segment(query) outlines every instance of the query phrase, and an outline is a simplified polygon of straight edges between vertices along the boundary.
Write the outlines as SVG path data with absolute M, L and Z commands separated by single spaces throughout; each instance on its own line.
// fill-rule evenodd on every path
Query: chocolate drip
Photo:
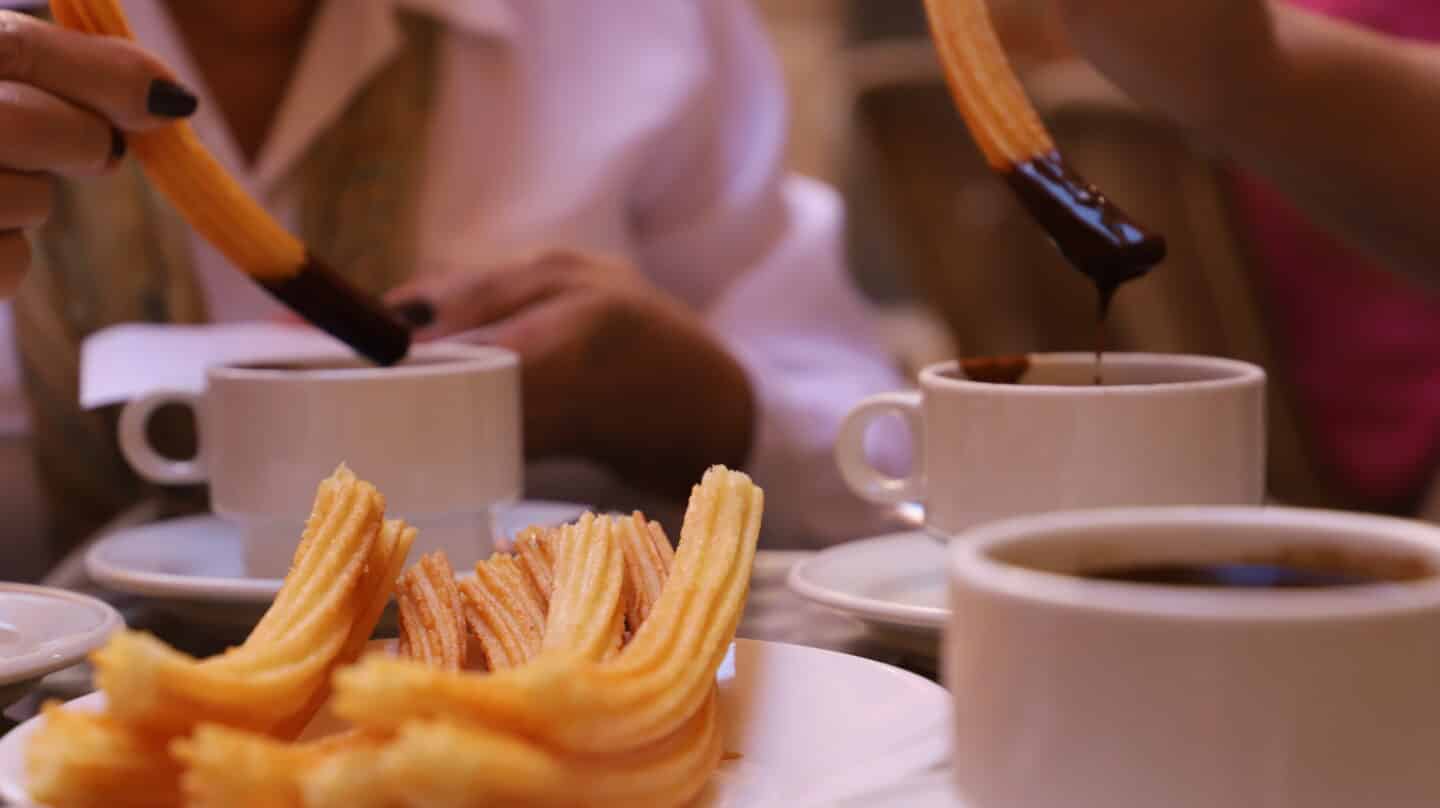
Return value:
M 1018 384 L 1030 368 L 1030 360 L 1028 355 L 971 358 L 962 359 L 960 365 L 965 377 L 969 380 L 997 384 Z
M 1015 166 L 1005 177 L 1025 208 L 1049 234 L 1067 260 L 1095 283 L 1100 299 L 1100 312 L 1103 319 L 1118 286 L 1144 274 L 1167 255 L 1164 238 L 1146 230 L 1113 204 L 1096 188 L 1071 169 L 1057 150 Z
M 262 281 L 262 286 L 305 319 L 353 348 L 357 353 L 382 366 L 393 365 L 406 357 L 410 346 L 410 332 L 407 326 L 379 302 L 314 256 L 307 256 L 307 260 L 298 273 L 288 278 Z

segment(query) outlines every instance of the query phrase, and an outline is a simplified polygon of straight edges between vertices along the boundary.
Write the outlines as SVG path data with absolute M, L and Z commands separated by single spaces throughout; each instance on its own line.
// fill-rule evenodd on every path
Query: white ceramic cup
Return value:
M 141 476 L 161 484 L 209 483 L 212 507 L 220 515 L 244 526 L 246 572 L 261 578 L 285 574 L 318 485 L 342 462 L 385 494 L 388 516 L 404 518 L 419 529 L 414 554 L 443 549 L 458 566 L 483 558 L 493 548 L 493 508 L 521 496 L 523 471 L 518 360 L 513 353 L 497 348 L 457 345 L 418 346 L 401 365 L 383 369 L 334 358 L 286 358 L 211 368 L 203 395 L 161 391 L 129 402 L 122 412 L 119 434 L 122 453 Z M 169 403 L 193 407 L 198 423 L 199 451 L 195 459 L 175 460 L 158 455 L 147 438 L 146 425 L 154 410 Z
M 1060 512 L 991 523 L 960 533 L 951 546 L 951 617 L 944 643 L 944 678 L 955 699 L 953 765 L 966 808 L 1361 808 L 1429 808 L 1440 803 L 1440 696 L 1440 528 L 1429 524 L 1364 515 L 1276 508 L 1173 507 Z M 1340 559 L 1343 568 L 1405 569 L 1429 576 L 1407 583 L 1308 589 L 1218 589 L 1093 580 L 1074 573 L 1122 564 L 1254 562 L 1280 556 Z
M 1259 504 L 1264 494 L 1265 459 L 1264 370 L 1244 362 L 1203 356 L 1112 353 L 1104 354 L 1104 385 L 1094 385 L 1095 356 L 1084 352 L 1029 355 L 1029 368 L 1017 385 L 967 380 L 959 362 L 940 363 L 921 371 L 919 391 L 887 393 L 866 399 L 844 420 L 837 443 L 836 460 L 845 479 L 858 495 L 879 503 L 923 502 L 928 530 L 941 536 L 994 519 L 1049 510 L 1127 505 L 1208 504 Z M 885 415 L 898 415 L 907 422 L 917 458 L 911 476 L 895 479 L 875 469 L 866 459 L 864 440 L 871 423 Z

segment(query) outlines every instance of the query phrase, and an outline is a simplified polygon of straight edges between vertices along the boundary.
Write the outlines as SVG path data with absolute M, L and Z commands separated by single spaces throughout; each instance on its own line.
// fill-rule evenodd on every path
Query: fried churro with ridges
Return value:
M 1054 143 L 1012 69 L 995 32 L 984 0 L 924 0 L 935 42 L 945 69 L 944 73 L 958 107 L 977 144 L 992 169 L 1002 171 L 1055 150 Z
M 732 640 L 748 589 L 763 507 L 763 493 L 743 474 L 717 467 L 709 471 L 692 493 L 670 579 L 650 616 L 617 658 L 602 663 L 584 662 L 569 654 L 546 654 L 522 668 L 482 676 L 430 670 L 404 661 L 372 656 L 336 675 L 335 712 L 361 726 L 393 728 L 408 718 L 442 718 L 517 734 L 565 755 L 596 756 L 643 747 L 677 731 L 713 694 L 715 674 Z
M 542 647 L 548 603 L 532 587 L 513 557 L 496 553 L 489 560 L 476 564 L 476 577 L 461 581 L 459 585 L 464 605 L 466 622 L 471 635 L 477 639 L 484 657 L 485 670 L 496 671 L 520 666 L 534 658 Z
M 578 522 L 562 527 L 553 589 L 541 651 L 558 651 L 593 660 L 606 659 L 618 650 L 623 639 L 626 589 L 624 555 L 619 545 L 613 518 L 586 513 Z
M 642 513 L 636 511 L 627 519 L 617 519 L 617 527 L 626 565 L 627 578 L 633 583 L 627 607 L 627 625 L 631 634 L 639 628 L 652 610 L 662 591 L 673 563 L 674 552 L 661 526 L 657 523 L 647 521 Z
M 54 808 L 164 808 L 180 805 L 179 779 L 181 767 L 167 754 L 165 738 L 148 736 L 106 715 L 64 709 L 52 702 L 43 708 L 44 724 L 26 747 L 26 777 L 31 799 Z
M 515 556 L 530 579 L 534 587 L 548 604 L 553 585 L 554 569 L 556 558 L 556 545 L 559 540 L 560 532 L 558 528 L 530 527 L 520 533 L 515 540 Z
M 359 617 L 354 623 L 334 667 L 350 664 L 360 657 L 369 641 L 392 594 L 417 534 L 417 530 L 400 520 L 387 520 L 383 524 L 362 578 L 357 594 L 359 601 Z M 331 681 L 327 676 L 323 685 L 315 691 L 306 707 L 275 728 L 272 734 L 280 738 L 296 738 L 330 697 Z
M 404 655 L 438 668 L 458 671 L 464 667 L 467 641 L 463 605 L 452 567 L 442 551 L 424 556 L 403 574 L 399 583 L 397 600 L 400 620 L 400 646 Z
M 371 485 L 359 480 L 343 466 L 322 484 L 294 565 L 274 604 L 244 645 L 200 662 L 143 633 L 121 632 L 93 656 L 99 688 L 106 692 L 110 713 L 125 722 L 161 734 L 180 735 L 204 720 L 264 732 L 307 722 L 316 705 L 315 695 L 327 687 L 331 670 L 342 661 L 355 633 L 369 634 L 374 625 L 364 622 L 373 604 L 362 604 L 366 570 L 373 560 L 372 551 L 381 532 L 384 501 Z

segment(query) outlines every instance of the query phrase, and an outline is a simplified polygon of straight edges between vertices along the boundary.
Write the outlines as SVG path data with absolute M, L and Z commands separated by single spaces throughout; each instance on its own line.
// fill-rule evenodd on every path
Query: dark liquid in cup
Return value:
M 1026 355 L 988 357 L 961 359 L 960 364 L 962 372 L 959 378 L 974 381 L 996 384 L 1019 384 L 1030 367 L 1030 358 Z
M 1113 566 L 1082 572 L 1081 577 L 1093 580 L 1169 586 L 1235 589 L 1313 589 L 1411 582 L 1429 578 L 1435 573 L 1421 562 L 1391 561 L 1363 567 L 1300 565 L 1277 560 L 1273 562 L 1186 563 L 1170 562 Z
M 337 358 L 328 359 L 243 363 L 234 365 L 236 369 L 249 370 L 297 372 L 371 369 L 375 366 L 359 360 Z M 432 366 L 456 361 L 452 359 L 433 357 L 417 358 L 411 357 L 392 367 Z

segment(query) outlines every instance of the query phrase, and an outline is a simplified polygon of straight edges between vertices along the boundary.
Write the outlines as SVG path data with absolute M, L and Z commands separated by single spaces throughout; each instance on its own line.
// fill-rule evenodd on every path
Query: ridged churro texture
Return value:
M 467 645 L 463 605 L 452 567 L 442 551 L 423 556 L 400 578 L 397 595 L 400 623 L 398 647 L 399 654 L 435 667 L 450 670 L 460 670 L 465 666 Z
M 346 653 L 359 651 L 375 625 L 366 621 L 381 590 L 388 599 L 388 582 L 367 579 L 366 569 L 384 569 L 390 559 L 375 551 L 382 534 L 384 500 L 374 488 L 343 467 L 323 483 L 290 572 L 275 601 L 245 643 L 218 656 L 201 661 L 188 657 L 146 634 L 122 631 L 94 656 L 98 687 L 106 693 L 110 712 L 126 723 L 169 736 L 186 733 L 202 720 L 276 734 L 299 731 L 319 707 L 316 694 L 324 694 L 335 666 L 353 661 Z M 390 530 L 398 541 L 401 529 L 398 525 Z
M 35 799 L 55 808 L 123 804 L 112 790 L 118 781 L 145 782 L 145 792 L 156 794 L 146 805 L 174 804 L 167 795 L 178 793 L 179 765 L 168 755 L 168 744 L 206 723 L 286 740 L 297 737 L 329 697 L 332 673 L 337 667 L 354 661 L 365 647 L 392 592 L 416 533 L 402 522 L 384 520 L 384 500 L 375 489 L 342 466 L 320 486 L 290 570 L 273 604 L 242 645 L 206 660 L 196 660 L 141 632 L 120 632 L 92 656 L 98 687 L 107 694 L 105 715 L 72 714 L 61 709 L 47 710 L 47 721 L 28 750 L 27 766 Z M 63 753 L 88 742 L 85 755 Z
M 526 738 L 558 754 L 586 759 L 635 752 L 677 734 L 713 696 L 715 673 L 733 638 L 747 592 L 763 507 L 763 493 L 742 473 L 713 468 L 692 494 L 672 572 L 650 616 L 619 655 L 604 662 L 592 662 L 571 654 L 546 652 L 526 666 L 482 676 L 433 670 L 399 660 L 373 656 L 336 675 L 335 712 L 361 726 L 392 730 L 412 719 L 449 720 Z
M 1012 69 L 993 26 L 985 0 L 924 0 L 932 33 L 954 99 L 972 135 L 991 168 L 1001 172 L 1055 150 L 1054 143 Z
M 305 246 L 256 203 L 203 146 L 188 123 L 180 122 L 147 132 L 128 134 L 127 142 L 153 184 L 172 203 L 190 225 L 237 266 L 256 278 L 274 281 L 296 275 L 306 261 Z M 94 34 L 134 38 L 123 12 L 113 0 L 51 0 L 50 6 L 55 19 L 63 27 Z
M 121 805 L 204 808 L 356 808 L 532 806 L 667 808 L 686 804 L 702 791 L 723 756 L 716 674 L 743 610 L 763 509 L 763 494 L 745 475 L 715 467 L 693 491 L 677 552 L 659 527 L 642 517 L 585 516 L 564 528 L 526 531 L 516 542 L 516 555 L 497 553 L 457 584 L 447 559 L 433 554 L 399 574 L 413 531 L 384 519 L 379 495 L 343 470 L 323 484 L 283 593 L 244 646 L 211 661 L 189 661 L 151 640 L 131 637 L 110 660 L 111 681 L 165 692 L 124 710 L 128 718 L 50 712 L 52 719 L 31 751 L 30 777 L 55 808 Z M 297 690 L 317 662 L 288 648 L 344 658 L 356 649 L 356 627 L 334 619 L 337 583 L 355 578 L 349 610 L 372 622 L 379 612 L 370 598 L 399 576 L 403 655 L 377 654 L 335 674 L 331 711 L 355 725 L 343 735 L 299 744 L 288 739 L 297 706 L 315 704 Z M 462 616 L 484 657 L 456 665 Z M 257 715 L 237 718 L 231 710 L 261 692 L 287 706 L 257 706 Z M 112 794 L 154 783 L 141 803 L 116 802 Z M 171 715 L 175 703 L 204 714 Z M 196 681 L 225 692 L 207 694 Z

